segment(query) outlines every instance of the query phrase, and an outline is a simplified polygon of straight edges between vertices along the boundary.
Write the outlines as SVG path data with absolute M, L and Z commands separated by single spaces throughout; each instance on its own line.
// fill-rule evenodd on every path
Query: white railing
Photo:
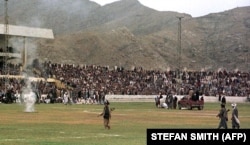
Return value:
M 110 101 L 115 102 L 154 102 L 157 95 L 107 95 L 104 97 Z M 236 103 L 245 102 L 247 101 L 247 97 L 230 96 L 225 96 L 228 103 Z M 204 101 L 207 102 L 219 102 L 219 100 L 218 96 L 204 96 Z M 184 96 L 178 95 L 176 95 L 179 101 L 182 97 Z M 163 97 L 166 97 L 164 94 Z
M 0 55 L 1 56 L 10 57 L 21 58 L 21 54 L 17 53 L 5 53 L 1 52 Z

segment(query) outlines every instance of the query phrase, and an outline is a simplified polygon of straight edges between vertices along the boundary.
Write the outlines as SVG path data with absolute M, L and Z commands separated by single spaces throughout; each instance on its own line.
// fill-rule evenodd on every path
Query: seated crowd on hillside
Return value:
M 190 88 L 197 90 L 206 96 L 215 96 L 222 93 L 226 96 L 248 96 L 250 93 L 250 72 L 239 72 L 218 71 L 214 72 L 186 71 L 180 72 L 180 75 L 175 71 L 144 70 L 143 68 L 135 68 L 132 70 L 127 70 L 119 67 L 111 69 L 107 66 L 83 65 L 59 64 L 48 62 L 44 62 L 42 65 L 36 66 L 36 71 L 33 72 L 33 77 L 54 78 L 59 80 L 67 86 L 69 86 L 65 89 L 61 89 L 47 82 L 32 82 L 32 86 L 38 90 L 39 94 L 49 94 L 55 98 L 61 97 L 62 99 L 65 92 L 69 91 L 76 102 L 80 98 L 92 98 L 94 97 L 97 102 L 104 98 L 105 94 L 130 95 L 156 95 L 160 92 L 164 94 L 173 93 L 177 95 L 183 95 L 188 94 Z M 6 78 L 1 78 L 0 95 L 5 93 L 9 90 L 15 93 L 18 92 L 20 93 L 23 86 L 27 85 L 23 79 L 10 78 L 6 82 Z M 10 69 L 13 75 L 20 74 L 18 67 L 12 65 Z M 6 84 L 8 88 L 6 92 Z M 14 73 L 15 71 L 19 73 Z

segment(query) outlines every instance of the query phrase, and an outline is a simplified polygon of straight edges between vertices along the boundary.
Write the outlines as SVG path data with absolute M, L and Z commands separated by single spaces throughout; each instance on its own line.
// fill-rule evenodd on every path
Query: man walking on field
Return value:
M 115 108 L 111 108 L 110 110 L 109 106 L 109 102 L 107 99 L 104 103 L 104 105 L 105 105 L 102 113 L 97 116 L 103 116 L 104 121 L 104 125 L 105 129 L 110 129 L 110 123 L 111 115 L 111 111 L 115 110 L 113 109 Z
M 221 118 L 220 119 L 220 122 L 218 128 L 218 129 L 222 128 L 227 129 L 228 128 L 227 124 L 228 118 L 227 114 L 229 110 L 228 108 L 228 111 L 225 107 L 225 104 L 221 104 L 221 108 L 218 114 L 217 113 L 217 117 Z

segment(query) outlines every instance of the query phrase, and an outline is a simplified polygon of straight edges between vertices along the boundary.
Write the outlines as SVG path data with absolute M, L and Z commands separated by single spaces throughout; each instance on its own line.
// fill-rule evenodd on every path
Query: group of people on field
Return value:
M 164 96 L 160 91 L 159 96 L 158 94 L 155 98 L 155 104 L 157 108 L 173 109 L 176 109 L 177 105 L 177 100 L 178 100 L 177 96 L 172 93 L 168 93 L 164 98 Z
M 217 113 L 217 117 L 221 118 L 220 119 L 219 126 L 218 124 L 218 129 L 225 128 L 223 129 L 228 129 L 228 127 L 227 123 L 229 119 L 228 114 L 229 111 L 230 113 L 230 109 L 227 109 L 226 106 L 226 100 L 225 96 L 223 96 L 221 102 L 221 108 L 218 114 Z M 231 105 L 232 109 L 231 118 L 230 118 L 232 125 L 232 129 L 239 129 L 240 127 L 240 123 L 238 110 L 237 105 L 236 103 L 232 103 Z

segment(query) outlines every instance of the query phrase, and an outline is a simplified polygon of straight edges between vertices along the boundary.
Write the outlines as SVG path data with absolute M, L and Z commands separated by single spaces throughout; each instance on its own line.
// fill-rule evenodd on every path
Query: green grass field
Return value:
M 111 130 L 105 130 L 103 126 L 103 121 L 102 117 L 97 117 L 98 114 L 102 112 L 103 105 L 84 105 L 42 104 L 35 104 L 35 112 L 30 113 L 24 112 L 24 106 L 19 104 L 0 104 L 0 144 L 4 145 L 75 145 L 146 145 L 146 133 L 147 128 L 166 128 L 170 129 L 181 128 L 195 128 L 199 129 L 212 128 L 216 129 L 219 123 L 219 120 L 216 116 L 220 108 L 220 103 L 206 103 L 204 109 L 205 110 L 176 110 L 160 109 L 156 108 L 154 103 L 119 103 L 111 102 L 110 107 L 114 107 L 117 109 L 112 112 L 111 125 Z M 241 128 L 250 128 L 250 103 L 238 103 L 239 117 L 241 124 Z M 229 119 L 228 123 L 228 127 L 231 128 L 231 122 Z M 227 104 L 227 108 L 231 108 L 230 104 Z M 229 117 L 231 117 L 231 112 L 229 112 Z

